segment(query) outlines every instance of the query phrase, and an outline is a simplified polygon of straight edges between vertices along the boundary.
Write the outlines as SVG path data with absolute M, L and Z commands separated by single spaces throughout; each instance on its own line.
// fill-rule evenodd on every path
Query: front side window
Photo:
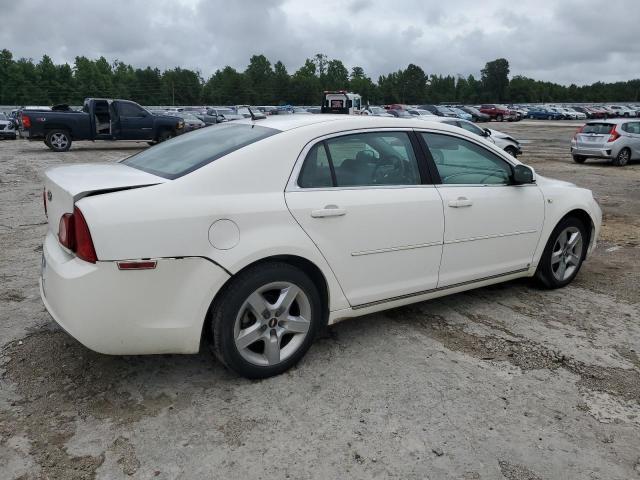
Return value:
M 474 143 L 464 139 L 448 135 L 429 133 L 421 133 L 432 156 L 443 184 L 509 184 L 512 172 L 510 165 L 504 160 L 486 149 Z
M 136 154 L 122 161 L 123 164 L 169 179 L 178 178 L 234 151 L 261 140 L 280 132 L 280 130 L 255 125 L 228 123 L 220 124 L 179 136 Z
M 304 162 L 297 184 L 303 188 L 314 188 L 330 186 L 340 187 L 391 185 L 416 185 L 421 183 L 417 162 L 409 136 L 406 132 L 378 132 L 372 133 L 353 134 L 332 138 L 316 144 L 309 152 Z

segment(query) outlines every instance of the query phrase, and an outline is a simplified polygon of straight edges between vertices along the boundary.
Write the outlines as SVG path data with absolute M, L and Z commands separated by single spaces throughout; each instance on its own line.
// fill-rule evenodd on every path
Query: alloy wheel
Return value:
M 583 244 L 581 231 L 577 227 L 571 226 L 563 230 L 557 238 L 552 251 L 551 258 L 551 269 L 554 276 L 558 281 L 563 282 L 572 276 L 579 266 L 582 258 Z
M 271 366 L 281 363 L 293 355 L 303 343 L 310 329 L 311 323 L 311 304 L 309 299 L 302 289 L 290 282 L 274 282 L 263 286 L 254 291 L 243 303 L 236 318 L 234 326 L 234 338 L 236 347 L 241 356 L 247 361 L 253 364 L 263 366 Z
M 50 141 L 51 145 L 55 147 L 57 149 L 64 149 L 68 144 L 68 140 L 67 136 L 63 133 L 54 133 L 51 137 Z

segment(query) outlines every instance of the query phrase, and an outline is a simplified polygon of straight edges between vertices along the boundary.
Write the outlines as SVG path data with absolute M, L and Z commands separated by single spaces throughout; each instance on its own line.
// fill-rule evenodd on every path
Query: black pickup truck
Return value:
M 182 133 L 184 126 L 183 120 L 176 117 L 154 115 L 136 103 L 128 100 L 87 98 L 81 111 L 75 111 L 59 106 L 49 110 L 25 110 L 21 112 L 19 136 L 32 140 L 43 140 L 52 151 L 61 152 L 69 150 L 73 140 L 125 140 L 148 141 L 149 143 L 160 142 Z

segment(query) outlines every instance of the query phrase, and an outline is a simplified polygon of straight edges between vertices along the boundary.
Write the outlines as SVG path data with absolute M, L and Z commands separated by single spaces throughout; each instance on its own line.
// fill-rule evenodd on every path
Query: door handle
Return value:
M 469 207 L 473 205 L 473 202 L 467 198 L 463 196 L 459 197 L 455 200 L 451 200 L 448 202 L 448 206 L 454 208 Z
M 312 210 L 311 217 L 316 218 L 321 218 L 343 216 L 346 214 L 346 210 L 335 205 L 326 205 L 323 209 Z

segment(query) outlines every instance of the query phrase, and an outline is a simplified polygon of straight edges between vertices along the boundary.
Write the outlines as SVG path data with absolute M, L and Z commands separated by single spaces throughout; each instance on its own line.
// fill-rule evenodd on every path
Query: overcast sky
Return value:
M 414 63 L 429 73 L 477 75 L 487 61 L 502 57 L 509 59 L 512 75 L 518 74 L 565 84 L 623 80 L 640 77 L 640 0 L 436 0 L 154 0 L 111 0 L 97 1 L 75 0 L 0 0 L 0 48 L 8 48 L 18 57 L 30 57 L 37 61 L 45 52 L 56 62 L 72 62 L 77 55 L 118 59 L 136 66 L 182 67 L 198 70 L 206 78 L 217 69 L 228 65 L 244 70 L 252 53 L 263 53 L 273 62 L 282 59 L 291 74 L 309 57 L 320 52 L 342 60 L 348 68 L 359 64 L 376 81 L 378 76 Z

